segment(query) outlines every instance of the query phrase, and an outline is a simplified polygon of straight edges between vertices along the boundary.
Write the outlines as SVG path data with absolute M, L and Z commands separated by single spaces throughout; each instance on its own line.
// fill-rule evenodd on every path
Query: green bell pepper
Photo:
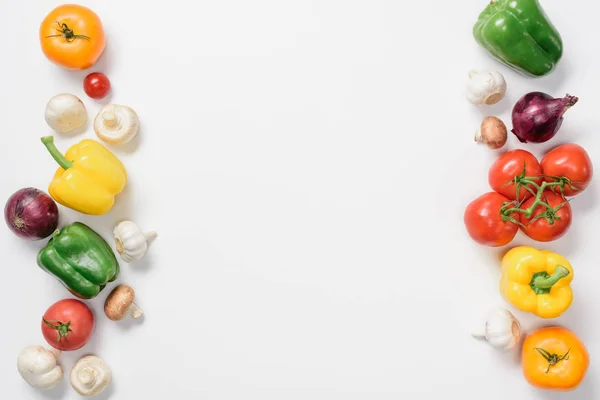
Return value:
M 537 0 L 491 0 L 490 4 L 480 13 L 478 20 L 473 27 L 473 35 L 478 44 L 496 59 L 524 75 L 532 77 L 541 77 L 552 72 L 562 57 L 563 47 L 561 36 L 551 22 Z
M 37 262 L 41 268 L 58 279 L 75 296 L 85 299 L 91 299 L 98 295 L 108 283 L 114 281 L 119 273 L 119 263 L 112 249 L 104 239 L 85 224 L 78 222 L 62 227 L 62 230 L 56 230 L 47 245 L 38 253 Z

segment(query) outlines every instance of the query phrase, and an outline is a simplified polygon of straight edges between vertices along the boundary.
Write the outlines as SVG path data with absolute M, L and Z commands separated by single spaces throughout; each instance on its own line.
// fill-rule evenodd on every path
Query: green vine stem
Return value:
M 551 354 L 546 350 L 541 348 L 536 348 L 536 349 L 546 360 L 549 364 L 546 373 L 548 373 L 551 367 L 555 365 L 559 362 L 563 360 L 568 360 L 570 349 L 564 354 L 565 355 L 560 356 L 556 354 L 555 353 Z
M 541 218 L 546 218 L 551 226 L 559 217 L 555 214 L 569 201 L 567 200 L 555 207 L 550 206 L 547 201 L 543 198 L 545 190 L 549 190 L 556 193 L 557 188 L 564 199 L 564 187 L 567 185 L 575 190 L 580 190 L 573 186 L 571 181 L 565 177 L 558 177 L 543 175 L 532 177 L 526 176 L 525 164 L 522 173 L 503 186 L 513 183 L 516 189 L 516 201 L 508 202 L 503 205 L 500 211 L 504 222 L 512 222 L 519 225 L 523 225 L 512 216 L 513 213 L 519 213 L 524 215 L 527 219 L 531 218 L 537 207 L 541 206 L 545 207 L 546 211 L 536 216 L 531 222 Z M 521 188 L 525 188 L 530 193 L 536 197 L 530 207 L 522 210 L 521 205 L 525 200 L 519 201 L 519 193 Z M 552 179 L 555 181 L 551 182 L 545 180 L 540 184 L 535 183 L 539 178 Z

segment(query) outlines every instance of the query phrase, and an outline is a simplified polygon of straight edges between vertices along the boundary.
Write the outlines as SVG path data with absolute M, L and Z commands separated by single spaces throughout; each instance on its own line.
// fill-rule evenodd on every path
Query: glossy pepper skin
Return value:
M 54 145 L 53 136 L 42 137 L 43 143 L 59 166 L 49 186 L 48 192 L 54 200 L 64 206 L 88 215 L 102 215 L 111 210 L 114 204 L 116 195 L 122 192 L 127 183 L 127 173 L 121 161 L 103 145 L 93 139 L 85 139 L 69 148 L 64 157 Z
M 482 12 L 473 27 L 473 35 L 478 44 L 499 61 L 526 76 L 539 77 L 549 74 L 555 69 L 563 54 L 563 45 L 561 37 L 541 6 L 538 0 L 492 0 Z
M 105 240 L 88 226 L 80 222 L 76 222 L 56 231 L 46 246 L 38 252 L 37 262 L 40 267 L 63 283 L 72 294 L 83 299 L 91 299 L 98 295 L 108 283 L 114 281 L 118 276 L 120 270 L 118 261 L 113 251 Z
M 504 299 L 520 310 L 526 312 L 530 312 L 541 318 L 556 318 L 568 309 L 572 303 L 573 295 L 570 285 L 573 278 L 573 269 L 570 263 L 561 255 L 545 250 L 540 250 L 527 246 L 519 246 L 508 251 L 502 259 L 502 276 L 500 282 L 500 291 Z

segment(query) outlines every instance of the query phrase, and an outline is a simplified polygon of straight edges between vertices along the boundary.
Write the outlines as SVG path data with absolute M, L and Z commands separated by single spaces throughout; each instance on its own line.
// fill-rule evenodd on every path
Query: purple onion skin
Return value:
M 25 239 L 32 240 L 40 240 L 49 237 L 58 227 L 59 214 L 57 205 L 53 199 L 47 194 L 35 188 L 24 188 L 14 193 L 8 200 L 5 206 L 4 212 L 5 220 L 10 230 L 18 236 Z
M 521 143 L 543 143 L 554 137 L 562 125 L 564 113 L 571 107 L 577 103 L 578 97 L 567 95 L 563 98 L 554 98 L 546 93 L 538 92 L 531 92 L 520 98 L 515 105 L 512 112 L 512 120 L 513 128 L 511 131 L 518 139 Z

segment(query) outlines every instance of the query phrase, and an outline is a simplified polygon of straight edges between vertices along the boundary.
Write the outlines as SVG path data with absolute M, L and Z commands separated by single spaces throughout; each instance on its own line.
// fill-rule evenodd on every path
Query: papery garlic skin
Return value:
M 117 251 L 122 259 L 128 263 L 139 260 L 145 255 L 148 248 L 148 242 L 158 235 L 156 232 L 143 232 L 133 221 L 121 221 L 114 229 L 113 234 L 116 244 Z
M 63 374 L 62 368 L 56 363 L 61 352 L 55 349 L 48 350 L 40 346 L 28 346 L 20 352 L 17 362 L 17 367 L 20 374 L 25 381 L 32 387 L 45 390 L 54 388 L 62 380 Z
M 469 73 L 469 80 L 467 86 L 467 97 L 468 101 L 477 106 L 491 105 L 497 103 L 505 96 L 507 85 L 503 75 L 495 71 L 490 72 L 484 71 L 480 72 L 472 70 Z
M 485 330 L 474 332 L 473 336 L 477 338 L 483 338 L 496 349 L 507 351 L 516 347 L 520 341 L 521 337 L 521 328 L 519 322 L 510 311 L 501 308 L 490 311 L 484 329 Z

